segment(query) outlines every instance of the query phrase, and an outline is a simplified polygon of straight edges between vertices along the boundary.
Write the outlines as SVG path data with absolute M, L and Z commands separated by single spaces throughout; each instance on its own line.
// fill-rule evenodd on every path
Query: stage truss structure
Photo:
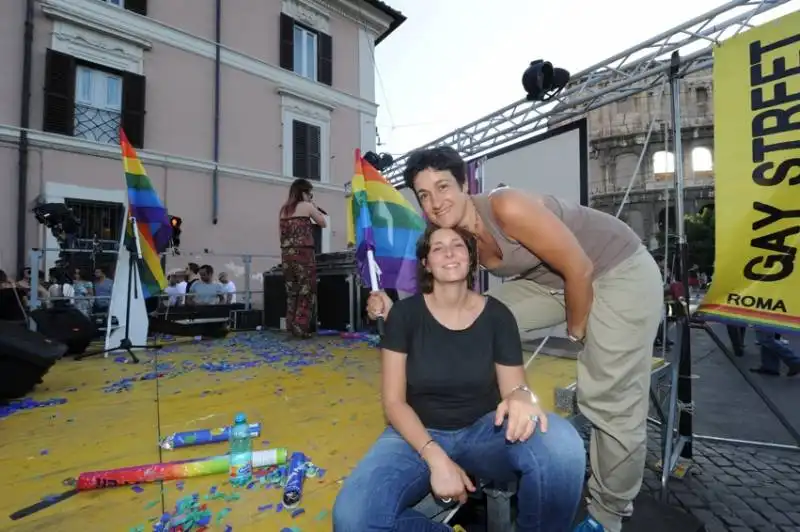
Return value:
M 454 147 L 465 159 L 472 159 L 533 136 L 582 116 L 595 109 L 657 87 L 667 80 L 672 54 L 677 51 L 681 58 L 679 77 L 712 68 L 714 46 L 752 26 L 753 18 L 781 6 L 797 0 L 734 0 L 671 29 L 573 75 L 569 83 L 559 95 L 547 102 L 532 102 L 522 99 L 468 124 L 419 148 L 421 149 L 444 145 Z M 402 170 L 409 154 L 398 157 L 384 174 L 393 186 L 402 185 Z

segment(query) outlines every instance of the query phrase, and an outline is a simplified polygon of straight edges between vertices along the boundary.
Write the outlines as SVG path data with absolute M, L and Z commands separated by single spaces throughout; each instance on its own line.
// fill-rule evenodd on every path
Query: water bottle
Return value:
M 235 486 L 242 486 L 250 482 L 252 478 L 252 459 L 253 455 L 250 428 L 245 415 L 242 413 L 238 413 L 230 432 L 230 483 Z

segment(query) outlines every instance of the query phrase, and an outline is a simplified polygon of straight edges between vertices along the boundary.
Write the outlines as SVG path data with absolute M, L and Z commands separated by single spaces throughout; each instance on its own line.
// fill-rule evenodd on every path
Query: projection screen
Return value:
M 584 118 L 488 154 L 479 171 L 483 191 L 488 192 L 502 185 L 539 194 L 552 195 L 588 206 L 588 143 L 587 120 Z M 484 279 L 484 287 L 491 288 L 503 281 L 487 273 Z

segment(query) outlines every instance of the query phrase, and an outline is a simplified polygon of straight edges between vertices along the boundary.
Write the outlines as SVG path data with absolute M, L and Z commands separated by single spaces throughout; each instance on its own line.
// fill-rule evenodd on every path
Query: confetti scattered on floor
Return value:
M 85 419 L 77 409 L 90 396 L 98 394 L 124 394 L 125 398 L 107 400 L 115 404 L 126 403 L 129 391 L 131 400 L 140 401 L 144 390 L 157 389 L 156 381 L 160 381 L 162 396 L 180 393 L 179 387 L 197 397 L 209 396 L 216 405 L 226 390 L 217 383 L 239 383 L 269 375 L 268 394 L 274 393 L 283 404 L 298 405 L 296 381 L 306 375 L 326 375 L 313 366 L 325 365 L 323 372 L 345 370 L 338 378 L 339 386 L 351 386 L 363 373 L 364 367 L 372 368 L 372 358 L 363 356 L 366 339 L 330 337 L 288 342 L 280 335 L 262 332 L 236 334 L 224 339 L 166 344 L 159 352 L 149 351 L 140 353 L 141 364 L 130 364 L 127 357 L 110 358 L 93 367 L 93 374 L 85 377 L 69 371 L 70 380 L 49 390 L 44 384 L 36 395 L 41 400 L 23 399 L 0 407 L 0 419 L 24 411 L 52 407 L 42 418 L 52 427 Z M 286 508 L 281 501 L 286 472 L 284 466 L 256 470 L 252 481 L 242 488 L 232 488 L 223 478 L 205 494 L 184 495 L 200 488 L 193 480 L 129 487 L 127 492 L 135 505 L 140 503 L 139 523 L 124 523 L 131 532 L 202 532 L 206 528 L 216 530 L 233 530 L 232 524 L 238 523 L 238 532 L 253 518 L 270 520 L 269 514 L 276 514 L 276 521 L 285 523 L 288 518 L 315 530 L 329 515 L 328 510 L 320 510 L 319 503 L 309 503 L 309 508 L 298 507 Z M 56 456 L 63 460 L 62 447 L 47 443 L 34 450 L 35 459 L 52 462 Z M 271 432 L 265 427 L 267 439 L 259 440 L 261 449 L 286 446 L 286 434 Z M 307 483 L 323 483 L 326 471 L 310 463 L 306 471 Z M 336 407 L 344 402 L 340 395 L 323 399 L 324 405 Z M 313 436 L 303 444 L 313 453 L 321 450 Z M 64 412 L 58 409 L 68 401 L 62 398 L 46 398 L 75 392 Z M 201 379 L 202 384 L 187 385 L 177 379 L 194 374 L 189 380 Z M 338 417 L 325 420 L 325 426 L 337 425 Z M 176 496 L 181 497 L 172 510 L 163 507 L 174 502 Z M 340 419 L 343 426 L 348 418 L 355 422 L 355 413 Z M 187 423 L 196 423 L 204 417 L 187 418 Z M 164 461 L 181 459 L 172 455 Z M 171 492 L 168 498 L 163 495 L 168 488 Z M 285 530 L 300 531 L 297 526 Z M 223 443 L 219 455 L 226 451 Z M 325 501 L 322 508 L 333 503 Z M 51 492 L 51 486 L 41 492 Z M 68 359 L 64 364 L 75 363 Z
M 11 415 L 17 412 L 34 409 L 60 405 L 66 403 L 68 400 L 61 398 L 56 398 L 44 401 L 38 401 L 28 398 L 22 398 L 24 399 L 10 401 L 9 403 L 4 405 L 0 404 L 0 419 Z

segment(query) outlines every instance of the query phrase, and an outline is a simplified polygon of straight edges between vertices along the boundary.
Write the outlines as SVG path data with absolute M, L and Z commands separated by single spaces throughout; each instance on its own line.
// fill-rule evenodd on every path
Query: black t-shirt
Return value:
M 420 418 L 424 426 L 431 429 L 454 430 L 467 427 L 489 412 L 495 410 L 501 399 L 497 383 L 495 364 L 518 366 L 523 364 L 521 344 L 517 323 L 512 313 L 502 302 L 488 296 L 485 307 L 471 326 L 462 330 L 451 330 L 439 323 L 428 309 L 421 293 L 395 303 L 386 322 L 384 336 L 379 347 L 406 354 L 407 402 Z

